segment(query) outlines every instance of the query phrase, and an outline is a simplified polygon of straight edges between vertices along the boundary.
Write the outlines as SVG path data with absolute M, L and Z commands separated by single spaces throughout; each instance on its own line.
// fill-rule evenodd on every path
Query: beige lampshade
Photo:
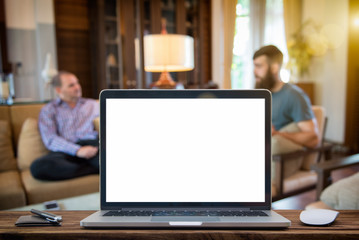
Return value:
M 184 35 L 174 34 L 154 34 L 152 35 L 146 35 L 144 38 L 144 61 L 145 71 L 150 72 L 174 72 L 189 71 L 194 68 L 194 42 L 192 37 Z

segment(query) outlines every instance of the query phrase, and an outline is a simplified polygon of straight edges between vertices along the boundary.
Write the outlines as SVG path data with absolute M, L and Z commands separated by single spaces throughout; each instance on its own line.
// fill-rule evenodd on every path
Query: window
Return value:
M 274 45 L 278 47 L 282 52 L 284 56 L 283 60 L 283 64 L 281 72 L 281 79 L 285 82 L 289 82 L 289 70 L 285 69 L 286 64 L 288 61 L 288 53 L 286 44 L 285 31 L 283 13 L 283 0 L 266 0 L 266 9 L 265 28 L 264 41 L 264 45 Z
M 248 47 L 250 43 L 250 27 L 249 23 L 250 19 L 249 15 L 250 7 L 249 0 L 238 0 L 236 8 L 236 13 L 235 32 L 233 48 L 233 56 L 231 69 L 231 83 L 232 89 L 239 89 L 244 88 L 245 80 L 248 76 L 250 74 L 249 70 L 250 70 L 249 64 L 252 64 L 252 60 L 250 56 L 251 55 L 250 50 Z
M 250 27 L 250 11 L 251 5 L 249 0 L 238 0 L 236 11 L 235 34 L 234 39 L 231 78 L 232 89 L 238 89 L 253 88 L 254 82 L 252 63 L 252 59 L 253 53 L 258 49 L 252 49 L 253 43 L 250 42 L 253 31 Z M 266 0 L 266 12 L 264 29 L 261 29 L 265 38 L 261 44 L 262 46 L 271 44 L 276 46 L 283 52 L 284 58 L 283 67 L 281 73 L 282 80 L 286 82 L 289 80 L 289 71 L 283 68 L 288 60 L 284 28 L 283 11 L 283 0 Z M 257 3 L 263 2 L 261 1 Z

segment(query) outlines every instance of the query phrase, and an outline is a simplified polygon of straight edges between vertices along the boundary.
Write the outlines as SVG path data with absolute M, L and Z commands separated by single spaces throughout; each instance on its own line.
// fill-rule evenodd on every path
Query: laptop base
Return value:
M 80 226 L 87 228 L 217 228 L 215 229 L 222 228 L 286 228 L 290 226 L 291 222 L 287 219 L 273 211 L 263 211 L 269 215 L 264 217 L 190 217 L 186 216 L 182 217 L 167 217 L 139 216 L 129 217 L 131 216 L 121 217 L 106 217 L 102 216 L 109 211 L 97 211 L 80 222 Z

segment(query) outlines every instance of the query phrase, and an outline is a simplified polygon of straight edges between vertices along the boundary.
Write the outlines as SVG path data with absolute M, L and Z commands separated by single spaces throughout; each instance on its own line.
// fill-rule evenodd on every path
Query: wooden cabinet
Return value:
M 90 50 L 92 48 L 90 40 L 91 36 L 90 28 L 88 0 L 79 0 L 75 1 L 69 0 L 54 0 L 56 31 L 56 37 L 58 70 L 63 70 L 71 72 L 77 76 L 82 87 L 83 95 L 85 97 L 91 97 L 98 98 L 98 91 L 94 89 L 97 83 L 91 72 L 92 60 Z
M 300 88 L 306 93 L 310 100 L 312 105 L 314 105 L 316 104 L 315 99 L 315 94 L 314 96 L 315 90 L 315 86 L 313 82 L 299 82 L 294 85 L 298 86 Z
M 176 73 L 171 73 L 174 80 L 180 82 L 187 88 L 201 88 L 211 79 L 210 62 L 211 64 L 210 47 L 210 0 L 136 0 L 132 1 L 124 0 L 89 0 L 90 13 L 91 43 L 92 69 L 92 73 L 95 78 L 97 92 L 107 88 L 120 88 L 124 89 L 135 88 L 149 88 L 150 84 L 159 78 L 159 73 L 149 73 L 144 71 L 143 46 L 143 36 L 149 34 L 159 34 L 161 31 L 161 19 L 165 17 L 167 24 L 167 29 L 168 33 L 175 33 L 189 35 L 194 38 L 195 64 L 194 70 L 188 72 Z

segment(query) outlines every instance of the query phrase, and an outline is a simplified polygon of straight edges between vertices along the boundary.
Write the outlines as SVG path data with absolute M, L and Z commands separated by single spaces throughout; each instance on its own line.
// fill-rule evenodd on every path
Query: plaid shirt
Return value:
M 81 146 L 76 143 L 77 141 L 87 139 L 95 139 L 98 137 L 98 133 L 94 129 L 93 120 L 99 116 L 99 103 L 92 99 L 80 98 L 75 107 L 71 108 L 67 103 L 58 98 L 45 105 L 42 109 L 39 116 L 39 128 L 44 144 L 50 151 L 57 152 L 63 152 L 70 155 L 75 156 L 77 151 Z

